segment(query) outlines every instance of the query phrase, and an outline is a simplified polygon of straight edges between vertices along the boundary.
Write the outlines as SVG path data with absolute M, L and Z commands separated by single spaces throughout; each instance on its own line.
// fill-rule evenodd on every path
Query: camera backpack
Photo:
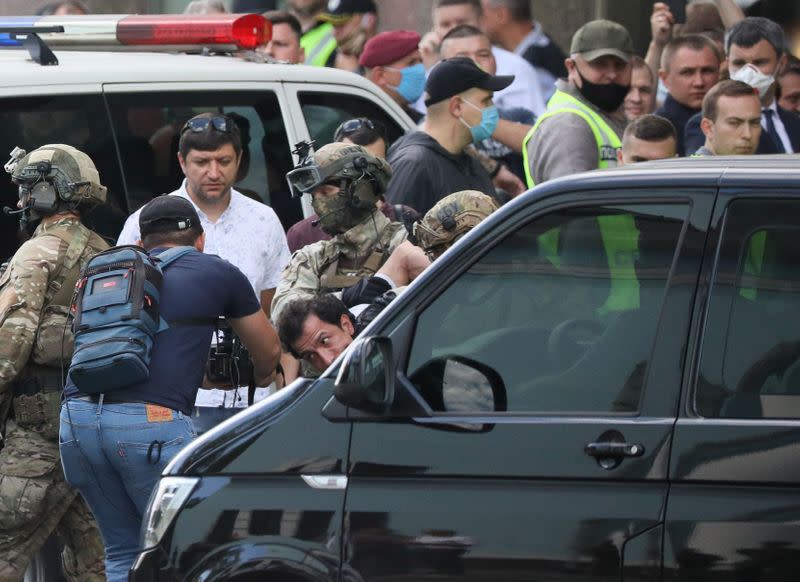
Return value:
M 163 272 L 173 261 L 196 249 L 188 246 L 171 247 L 154 258 L 139 246 L 123 245 L 98 253 L 87 264 L 78 280 L 71 308 L 75 346 L 69 370 L 70 378 L 81 393 L 96 394 L 116 390 L 146 380 L 149 376 L 149 364 L 155 335 L 168 327 L 159 310 Z

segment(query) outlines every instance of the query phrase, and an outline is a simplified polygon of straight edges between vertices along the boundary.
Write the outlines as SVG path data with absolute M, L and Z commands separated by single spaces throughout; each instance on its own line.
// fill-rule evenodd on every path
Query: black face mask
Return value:
M 630 85 L 626 86 L 615 83 L 607 84 L 596 84 L 589 81 L 578 71 L 582 84 L 580 91 L 587 100 L 602 110 L 608 112 L 616 111 L 622 104 L 626 96 L 630 89 Z

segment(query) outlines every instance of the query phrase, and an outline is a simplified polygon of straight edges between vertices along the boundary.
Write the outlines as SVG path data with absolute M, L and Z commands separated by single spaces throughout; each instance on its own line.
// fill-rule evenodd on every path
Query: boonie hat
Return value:
M 472 59 L 465 57 L 455 57 L 442 60 L 432 68 L 425 84 L 425 103 L 427 107 L 472 88 L 478 88 L 493 91 L 498 91 L 504 89 L 514 81 L 514 75 L 502 76 L 494 76 L 481 69 Z
M 371 67 L 387 65 L 396 61 L 408 55 L 417 50 L 421 37 L 417 32 L 409 30 L 393 30 L 380 33 L 367 41 L 359 60 L 359 65 L 366 67 Z
M 618 23 L 608 20 L 595 20 L 589 22 L 576 31 L 572 38 L 570 54 L 579 54 L 588 61 L 592 61 L 603 56 L 612 55 L 628 62 L 635 53 L 632 40 L 627 29 Z
M 333 23 L 334 25 L 343 23 L 348 20 L 355 14 L 372 13 L 376 13 L 377 9 L 373 0 L 329 0 L 326 9 L 316 17 L 321 20 Z
M 203 231 L 198 214 L 192 204 L 184 198 L 174 195 L 164 195 L 153 199 L 143 207 L 139 217 L 140 232 L 142 237 L 154 233 L 186 230 L 193 227 Z

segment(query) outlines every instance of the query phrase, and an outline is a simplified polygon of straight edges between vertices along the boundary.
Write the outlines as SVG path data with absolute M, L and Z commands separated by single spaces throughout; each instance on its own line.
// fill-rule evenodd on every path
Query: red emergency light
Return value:
M 197 45 L 203 46 L 234 45 L 242 49 L 253 49 L 268 42 L 271 37 L 271 23 L 262 16 L 255 14 L 223 14 L 221 15 L 139 15 L 127 16 L 118 21 L 116 33 L 117 39 L 123 45 Z

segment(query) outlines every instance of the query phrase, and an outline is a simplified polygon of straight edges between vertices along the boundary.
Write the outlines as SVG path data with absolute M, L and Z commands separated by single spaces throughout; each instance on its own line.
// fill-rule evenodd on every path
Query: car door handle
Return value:
M 620 442 L 594 442 L 586 445 L 584 450 L 586 454 L 595 458 L 612 458 L 635 457 L 639 457 L 643 455 L 645 450 L 644 446 L 640 444 Z

